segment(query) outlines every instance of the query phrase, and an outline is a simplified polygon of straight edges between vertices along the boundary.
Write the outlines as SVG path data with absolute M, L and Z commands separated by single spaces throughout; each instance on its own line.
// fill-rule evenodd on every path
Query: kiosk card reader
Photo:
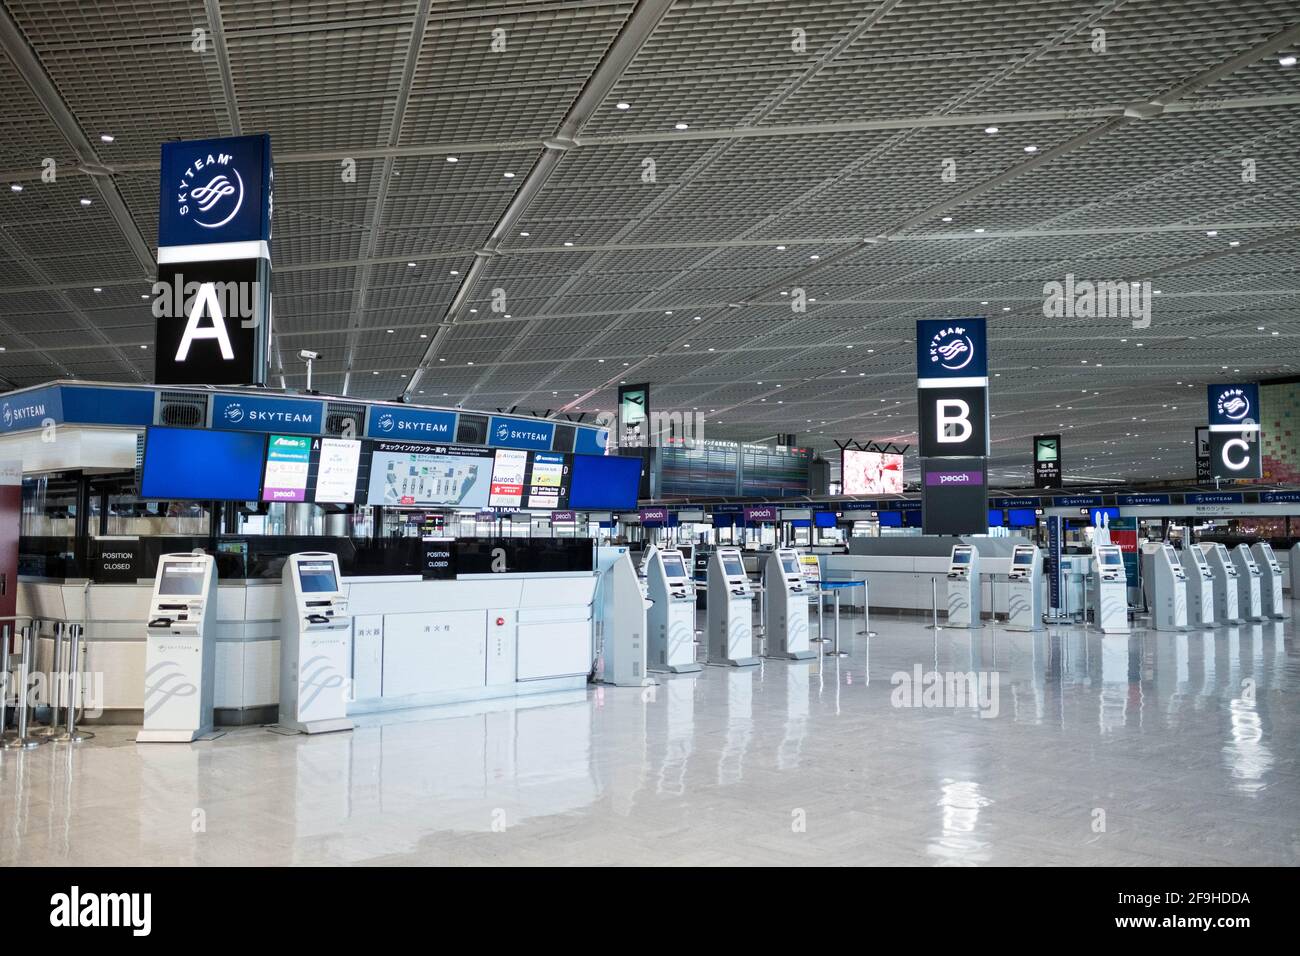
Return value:
M 764 580 L 764 599 L 766 603 L 766 636 L 768 656 L 794 660 L 806 660 L 816 656 L 809 648 L 808 600 L 813 589 L 806 586 L 806 579 L 801 567 L 800 554 L 795 549 L 781 548 L 773 551 L 766 558 Z
M 1129 633 L 1127 589 L 1127 576 L 1120 546 L 1103 543 L 1094 549 L 1093 586 L 1093 606 L 1096 624 L 1103 633 Z
M 1279 563 L 1268 541 L 1258 541 L 1250 548 L 1261 573 L 1261 603 L 1264 616 L 1277 619 L 1284 618 L 1283 576 Z
M 753 654 L 752 607 L 754 592 L 744 568 L 740 550 L 736 548 L 717 548 L 710 555 L 707 573 L 707 659 L 710 664 L 737 666 L 750 666 L 760 662 Z
M 1162 543 L 1153 554 L 1151 621 L 1156 630 L 1186 630 L 1188 625 L 1188 610 L 1187 577 L 1177 553 L 1170 543 Z
M 1249 548 L 1244 542 L 1231 549 L 1232 560 L 1237 572 L 1238 594 L 1238 608 L 1240 616 L 1249 621 L 1263 621 L 1264 615 L 1261 594 L 1261 572 Z
M 685 557 L 681 551 L 669 548 L 662 551 L 653 546 L 646 553 L 645 566 L 647 593 L 653 603 L 648 612 L 648 634 L 647 667 L 652 670 L 680 673 L 698 672 L 703 668 L 695 659 L 695 619 L 696 601 L 695 584 Z
M 948 571 L 947 618 L 948 627 L 982 628 L 981 617 L 982 611 L 978 553 L 974 546 L 959 544 L 953 547 Z
M 1198 546 L 1189 543 L 1179 552 L 1186 580 L 1186 589 L 1189 627 L 1212 627 L 1215 621 L 1214 582 L 1213 574 L 1204 551 Z
M 351 730 L 355 724 L 346 716 L 352 670 L 352 623 L 335 553 L 325 552 L 294 553 L 286 559 L 282 571 L 281 605 L 279 726 L 309 734 Z
M 625 552 L 600 572 L 597 605 L 597 634 L 601 649 L 601 655 L 597 670 L 597 678 L 605 684 L 640 686 L 645 678 L 646 658 L 647 611 L 650 605 L 630 553 Z
M 215 647 L 217 608 L 217 581 L 214 557 L 199 553 L 163 554 L 159 560 L 146 631 L 143 725 L 136 737 L 137 742 L 189 742 L 212 730 L 214 718 Z
M 1007 630 L 1034 631 L 1043 629 L 1043 606 L 1042 602 L 1043 578 L 1043 559 L 1041 550 L 1035 544 L 1018 544 L 1013 547 L 1009 572 Z
M 1215 601 L 1215 618 L 1218 623 L 1227 624 L 1240 624 L 1243 620 L 1239 610 L 1239 594 L 1236 568 L 1225 546 L 1220 542 L 1200 544 L 1210 566 L 1213 578 Z

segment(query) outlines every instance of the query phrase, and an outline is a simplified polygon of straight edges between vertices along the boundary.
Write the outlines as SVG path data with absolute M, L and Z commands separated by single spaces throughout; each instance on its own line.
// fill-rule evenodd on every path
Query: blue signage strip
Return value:
M 576 432 L 574 451 L 581 454 L 604 455 L 607 451 L 609 434 L 608 429 L 600 428 L 585 428 L 579 427 Z
M 1253 426 L 1257 426 L 1260 421 L 1260 409 L 1259 386 L 1253 383 L 1237 383 L 1235 384 L 1212 384 L 1207 386 L 1208 422 L 1212 429 L 1217 428 L 1243 429 Z
M 1054 497 L 1051 499 L 1053 507 L 1086 507 L 1099 506 L 1103 503 L 1101 496 L 1070 496 L 1066 497 Z
M 155 401 L 155 394 L 152 390 L 62 386 L 62 405 L 65 422 L 72 423 L 112 425 L 146 426 L 153 424 Z
M 248 431 L 278 431 L 292 434 L 317 435 L 322 432 L 324 417 L 324 402 L 242 395 L 217 394 L 212 398 L 212 428 Z
M 550 450 L 555 427 L 553 422 L 540 420 L 516 419 L 494 416 L 489 421 L 488 440 L 489 445 L 516 448 Z
M 47 387 L 29 391 L 10 394 L 0 402 L 0 433 L 43 427 L 46 422 L 63 423 L 62 396 L 59 387 Z
M 1132 495 L 1120 495 L 1118 501 L 1121 506 L 1169 505 L 1171 497 L 1167 494 L 1134 494 Z
M 270 240 L 273 180 L 270 136 L 262 135 L 163 143 L 161 149 L 159 224 L 159 247 Z
M 1239 504 L 1244 502 L 1243 494 L 1239 492 L 1231 493 L 1207 493 L 1189 494 L 1185 496 L 1185 504 Z
M 1271 491 L 1261 493 L 1260 500 L 1263 503 L 1275 503 L 1296 502 L 1300 501 L 1300 492 L 1296 491 Z
M 1041 507 L 1041 503 L 1040 499 L 1034 498 L 1001 498 L 992 502 L 992 506 L 1007 509 L 1029 509 Z
M 368 437 L 395 438 L 428 441 L 454 441 L 457 413 L 417 408 L 410 408 L 379 406 L 370 406 L 368 410 L 366 433 Z
M 921 320 L 917 322 L 917 379 L 987 378 L 988 372 L 986 337 L 986 323 L 984 317 L 946 320 Z

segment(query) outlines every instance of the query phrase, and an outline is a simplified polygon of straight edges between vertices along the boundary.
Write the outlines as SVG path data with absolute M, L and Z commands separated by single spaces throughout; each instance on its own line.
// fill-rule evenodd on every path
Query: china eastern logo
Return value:
M 949 326 L 932 335 L 929 345 L 929 355 L 932 363 L 936 363 L 942 368 L 949 371 L 958 371 L 967 367 L 975 356 L 975 342 L 964 326 Z
M 232 403 L 226 407 L 223 416 L 228 422 L 235 423 L 241 422 L 245 416 L 244 408 L 238 403 Z
M 1219 395 L 1216 404 L 1218 414 L 1232 421 L 1242 421 L 1250 412 L 1251 408 L 1249 400 L 1241 388 L 1231 388 L 1223 390 Z
M 197 156 L 184 171 L 176 193 L 177 210 L 180 216 L 208 229 L 217 229 L 231 222 L 239 212 L 245 197 L 244 181 L 230 154 L 220 152 Z

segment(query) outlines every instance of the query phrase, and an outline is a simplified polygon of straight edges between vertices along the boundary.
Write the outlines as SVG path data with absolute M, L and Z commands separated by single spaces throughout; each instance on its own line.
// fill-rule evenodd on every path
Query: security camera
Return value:
M 304 360 L 311 361 L 317 360 L 321 357 L 320 353 L 305 349 L 303 349 L 298 353 L 300 358 Z

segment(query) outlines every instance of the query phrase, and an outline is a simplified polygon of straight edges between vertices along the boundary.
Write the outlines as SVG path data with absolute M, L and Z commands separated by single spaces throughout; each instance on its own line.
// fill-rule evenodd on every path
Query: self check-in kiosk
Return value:
M 355 725 L 347 716 L 352 660 L 352 625 L 336 554 L 323 552 L 294 553 L 286 559 L 282 571 L 281 605 L 279 726 L 309 734 L 349 730 Z
M 651 606 L 630 554 L 619 548 L 622 553 L 609 565 L 601 569 L 598 590 L 596 621 L 596 633 L 601 649 L 597 670 L 597 679 L 606 684 L 639 686 L 645 678 L 646 658 L 647 609 Z
M 747 666 L 759 663 L 759 659 L 753 655 L 752 607 L 754 592 L 744 568 L 741 552 L 736 548 L 718 548 L 710 555 L 707 574 L 707 659 L 710 664 L 737 666 Z
M 136 738 L 137 742 L 189 742 L 212 730 L 214 719 L 215 642 L 217 618 L 217 578 L 214 557 L 200 553 L 163 554 L 159 560 L 146 631 L 143 725 Z
M 1189 626 L 1201 628 L 1214 626 L 1215 620 L 1214 585 L 1213 573 L 1204 552 L 1198 545 L 1186 544 L 1179 554 L 1186 579 L 1186 590 Z
M 1281 620 L 1284 616 L 1283 576 L 1280 565 L 1268 541 L 1259 541 L 1250 546 L 1256 563 L 1260 570 L 1261 596 L 1261 603 L 1264 616 Z
M 764 599 L 766 603 L 766 635 L 768 656 L 796 660 L 810 659 L 816 656 L 809 648 L 808 602 L 811 589 L 807 587 L 798 551 L 780 547 L 767 556 L 764 575 Z
M 1291 600 L 1300 600 L 1300 541 L 1290 549 L 1289 559 L 1289 567 L 1291 586 Z
M 1152 625 L 1158 630 L 1185 630 L 1188 625 L 1187 579 L 1182 563 L 1172 545 L 1166 542 L 1160 545 L 1152 556 L 1152 599 L 1150 612 Z
M 1116 545 L 1104 544 L 1094 548 L 1093 587 L 1093 607 L 1097 626 L 1104 633 L 1129 633 L 1127 587 L 1127 576 L 1120 547 Z
M 702 666 L 695 661 L 695 585 L 684 555 L 680 550 L 670 548 L 662 550 L 652 545 L 646 554 L 645 567 L 647 593 L 652 605 L 648 612 L 648 634 L 647 665 L 648 669 L 675 673 L 699 672 Z
M 1207 542 L 1200 545 L 1212 571 L 1214 590 L 1215 614 L 1216 622 L 1223 624 L 1238 624 L 1243 622 L 1239 609 L 1239 595 L 1237 570 L 1227 549 L 1221 542 Z
M 972 546 L 964 543 L 953 546 L 947 578 L 947 624 L 952 627 L 978 628 L 982 626 L 981 619 L 982 607 L 978 551 Z
M 1261 594 L 1261 571 L 1246 543 L 1241 543 L 1231 550 L 1232 560 L 1237 572 L 1238 594 L 1238 609 L 1241 617 L 1249 621 L 1263 621 L 1264 615 Z
M 1010 630 L 1031 631 L 1043 629 L 1042 591 L 1043 587 L 1043 559 L 1041 550 L 1035 544 L 1018 544 L 1013 547 L 1009 571 L 1008 606 L 1006 626 Z

